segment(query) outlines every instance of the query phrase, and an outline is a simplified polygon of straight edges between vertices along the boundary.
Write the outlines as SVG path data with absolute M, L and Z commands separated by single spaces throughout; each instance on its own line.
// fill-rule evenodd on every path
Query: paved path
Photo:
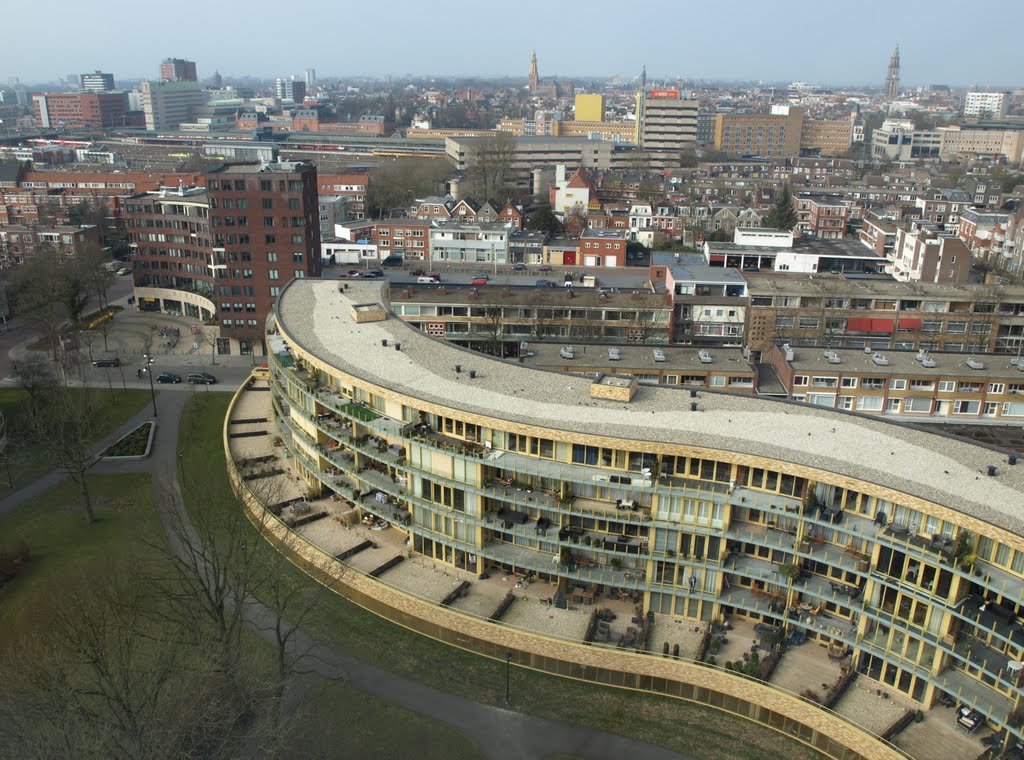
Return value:
M 296 705 L 317 678 L 345 681 L 357 689 L 395 705 L 454 727 L 477 744 L 493 760 L 535 760 L 554 754 L 565 754 L 593 760 L 679 760 L 685 756 L 642 742 L 475 702 L 437 689 L 354 658 L 319 641 L 299 629 L 290 641 L 292 653 L 301 658 L 302 674 L 290 685 L 289 702 Z M 181 413 L 189 396 L 183 393 L 168 393 L 159 398 L 159 420 L 152 455 L 148 460 L 129 462 L 99 462 L 92 470 L 105 473 L 146 472 L 168 478 L 179 498 L 156 500 L 169 542 L 175 551 L 183 550 L 171 525 L 180 520 L 192 542 L 199 542 L 178 493 L 178 435 Z M 14 509 L 65 479 L 66 475 L 57 470 L 0 501 L 0 514 Z M 256 600 L 250 600 L 245 611 L 246 624 L 263 639 L 273 641 L 274 613 Z M 97 453 L 124 434 L 153 417 L 149 406 L 95 446 Z M 177 516 L 167 510 L 178 510 Z

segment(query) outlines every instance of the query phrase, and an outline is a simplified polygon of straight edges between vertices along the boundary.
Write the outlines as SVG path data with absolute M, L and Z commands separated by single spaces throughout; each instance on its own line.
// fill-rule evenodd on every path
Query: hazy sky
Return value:
M 882 84 L 892 47 L 900 43 L 904 85 L 936 83 L 972 86 L 1024 84 L 1018 35 L 1024 24 L 1024 2 L 1013 0 L 862 2 L 787 0 L 712 2 L 657 0 L 653 2 L 534 0 L 507 3 L 321 0 L 286 2 L 262 0 L 218 0 L 146 3 L 111 0 L 98 5 L 54 0 L 16 4 L 3 15 L 10 26 L 0 50 L 0 82 L 15 75 L 28 84 L 98 69 L 126 78 L 157 77 L 159 61 L 166 56 L 196 60 L 201 80 L 217 70 L 226 76 L 282 77 L 313 66 L 319 77 L 377 75 L 527 75 L 531 50 L 537 50 L 541 77 L 610 76 L 635 77 L 646 64 L 649 82 L 671 77 Z

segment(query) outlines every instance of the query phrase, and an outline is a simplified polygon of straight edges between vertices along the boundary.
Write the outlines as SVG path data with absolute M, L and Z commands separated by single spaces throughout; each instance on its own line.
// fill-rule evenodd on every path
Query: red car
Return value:
M 540 272 L 551 272 L 553 268 L 549 265 L 545 264 L 540 266 L 539 269 Z
M 470 280 L 469 284 L 476 286 L 482 285 L 486 285 L 489 279 L 482 277 L 475 277 Z
M 362 271 L 354 269 L 348 269 L 344 274 L 345 277 L 350 278 L 358 278 L 362 276 Z

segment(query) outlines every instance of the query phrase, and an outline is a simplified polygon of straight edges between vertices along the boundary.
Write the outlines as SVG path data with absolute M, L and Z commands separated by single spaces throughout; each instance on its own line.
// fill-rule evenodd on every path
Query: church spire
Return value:
M 891 57 L 887 73 L 885 88 L 885 99 L 892 100 L 898 97 L 900 89 L 900 55 L 898 43 Z

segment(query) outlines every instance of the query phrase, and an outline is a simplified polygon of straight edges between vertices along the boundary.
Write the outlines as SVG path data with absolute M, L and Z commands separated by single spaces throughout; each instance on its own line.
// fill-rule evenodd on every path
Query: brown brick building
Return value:
M 318 277 L 321 271 L 319 218 L 316 168 L 298 161 L 254 164 L 228 165 L 207 174 L 206 184 L 210 205 L 210 226 L 221 336 L 254 345 L 259 342 L 265 320 L 284 284 L 293 278 Z
M 35 125 L 40 128 L 61 127 L 93 127 L 98 128 L 124 126 L 127 113 L 127 96 L 123 93 L 51 93 L 37 94 L 32 96 Z
M 295 162 L 227 165 L 204 176 L 206 188 L 166 188 L 132 197 L 126 204 L 126 223 L 135 253 L 135 293 L 141 309 L 174 312 L 219 325 L 217 351 L 222 354 L 259 353 L 264 322 L 284 284 L 294 278 L 319 277 L 321 265 L 316 171 L 312 165 Z

